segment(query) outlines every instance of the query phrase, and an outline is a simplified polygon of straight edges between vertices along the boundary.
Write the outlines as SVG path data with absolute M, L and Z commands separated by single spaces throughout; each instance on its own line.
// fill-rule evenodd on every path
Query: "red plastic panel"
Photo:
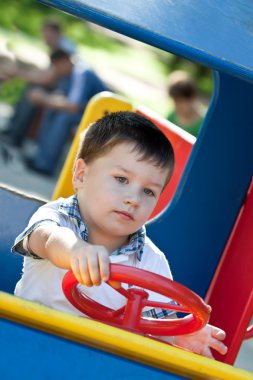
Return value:
M 249 324 L 253 314 L 253 273 L 252 269 L 253 257 L 253 235 L 252 231 L 253 223 L 253 181 L 252 181 L 244 204 L 240 212 L 214 277 L 206 298 L 206 301 L 212 306 L 212 310 L 210 323 L 218 326 L 224 329 L 227 334 L 226 343 L 229 349 L 227 355 L 223 357 L 216 354 L 216 358 L 232 365 L 235 360 L 241 345 L 243 339 L 252 336 L 252 330 L 246 334 L 246 330 Z

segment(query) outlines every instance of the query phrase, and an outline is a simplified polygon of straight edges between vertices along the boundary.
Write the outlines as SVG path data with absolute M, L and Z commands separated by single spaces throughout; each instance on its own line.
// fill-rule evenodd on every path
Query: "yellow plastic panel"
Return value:
M 52 198 L 54 200 L 60 197 L 67 197 L 71 196 L 74 192 L 72 185 L 72 170 L 73 166 L 79 143 L 79 139 L 80 133 L 84 130 L 93 122 L 100 118 L 106 114 L 111 112 L 122 111 L 133 111 L 133 106 L 121 97 L 109 92 L 102 92 L 102 93 L 95 95 L 90 101 L 87 106 L 83 116 L 76 134 L 74 138 L 69 152 L 62 170 L 54 192 Z
M 194 354 L 149 338 L 145 337 L 92 320 L 75 316 L 48 308 L 44 306 L 18 298 L 4 292 L 0 292 L 0 316 L 13 321 L 57 335 L 84 344 L 139 362 L 179 375 L 186 376 L 192 379 L 217 380 L 253 380 L 253 375 L 246 371 Z

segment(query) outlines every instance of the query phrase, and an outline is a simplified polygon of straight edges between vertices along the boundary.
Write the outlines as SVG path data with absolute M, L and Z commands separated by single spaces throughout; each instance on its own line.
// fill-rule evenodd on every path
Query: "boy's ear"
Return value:
M 80 158 L 76 161 L 73 176 L 72 181 L 73 185 L 76 190 L 82 186 L 86 172 L 86 168 L 87 168 L 86 164 L 84 160 Z

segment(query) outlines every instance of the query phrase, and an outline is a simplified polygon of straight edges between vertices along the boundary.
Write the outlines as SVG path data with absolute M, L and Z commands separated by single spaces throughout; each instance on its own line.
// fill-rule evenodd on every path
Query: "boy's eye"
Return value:
M 147 188 L 145 188 L 144 191 L 145 194 L 149 196 L 155 196 L 154 192 L 151 190 Z
M 128 181 L 126 177 L 120 176 L 116 176 L 115 178 L 118 182 L 123 184 L 128 183 Z

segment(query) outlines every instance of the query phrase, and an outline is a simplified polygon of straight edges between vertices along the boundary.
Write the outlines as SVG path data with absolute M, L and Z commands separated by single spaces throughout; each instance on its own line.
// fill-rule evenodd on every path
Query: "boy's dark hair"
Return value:
M 190 99 L 196 97 L 198 92 L 197 87 L 195 81 L 188 73 L 178 70 L 171 74 L 168 87 L 168 92 L 171 97 L 175 99 L 179 98 Z
M 101 156 L 118 144 L 123 143 L 130 143 L 134 144 L 134 150 L 140 154 L 140 160 L 146 160 L 151 162 L 158 166 L 169 169 L 168 182 L 172 175 L 174 164 L 174 154 L 172 146 L 170 142 L 162 132 L 149 120 L 143 116 L 132 112 L 114 112 L 103 117 L 90 125 L 88 129 L 82 134 L 78 153 L 76 159 L 82 158 L 88 163 Z

